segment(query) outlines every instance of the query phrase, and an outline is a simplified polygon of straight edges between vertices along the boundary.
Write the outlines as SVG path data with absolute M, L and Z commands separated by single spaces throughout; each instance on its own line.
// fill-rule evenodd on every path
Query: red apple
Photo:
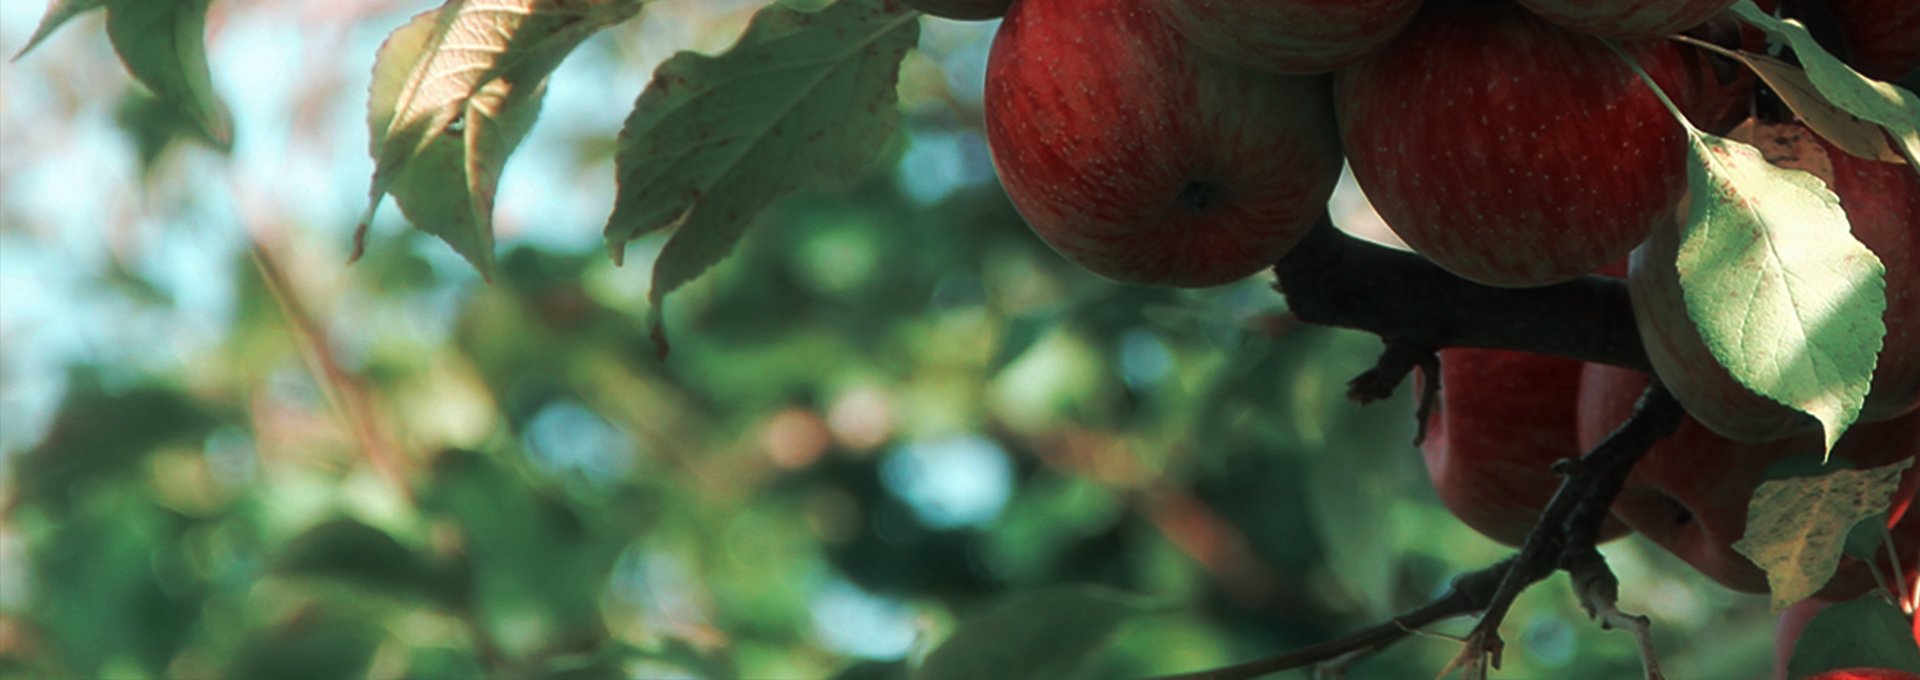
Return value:
M 1591 35 L 1616 39 L 1648 39 L 1679 32 L 1697 25 L 1734 4 L 1735 0 L 1518 0 L 1521 5 L 1556 24 Z
M 1685 129 L 1602 40 L 1553 25 L 1513 4 L 1437 0 L 1427 3 L 1410 26 L 1384 48 L 1338 74 L 1336 100 L 1342 135 L 1353 174 L 1387 224 L 1414 250 L 1459 276 L 1496 286 L 1536 286 L 1576 278 L 1624 256 L 1646 237 L 1656 220 L 1670 216 L 1685 186 Z M 1669 92 L 1679 92 L 1686 68 L 1672 44 L 1653 40 L 1624 45 Z
M 1124 282 L 1183 287 L 1211 286 L 1232 282 L 1267 268 L 1298 242 L 1321 214 L 1341 171 L 1341 160 L 1327 79 L 1261 73 L 1212 56 L 1182 37 L 1141 0 L 1018 0 L 1000 26 L 988 59 L 984 97 L 986 131 L 994 165 L 1013 204 L 1041 239 L 1068 259 L 1096 273 Z
M 1787 673 L 1795 645 L 1798 641 L 1802 632 L 1814 616 L 1832 603 L 1828 601 L 1815 598 L 1810 598 L 1790 606 L 1779 614 L 1776 624 L 1776 634 L 1774 664 L 1774 675 L 1777 680 L 1788 680 Z
M 1805 678 L 1802 680 L 1920 680 L 1920 675 L 1902 670 L 1878 668 L 1852 668 L 1825 671 Z
M 1913 411 L 1920 403 L 1920 179 L 1904 166 L 1859 159 L 1837 149 L 1798 124 L 1780 125 L 1756 124 L 1733 135 L 1752 142 L 1775 164 L 1811 171 L 1827 180 L 1852 225 L 1852 234 L 1877 255 L 1886 267 L 1886 331 L 1870 391 L 1860 416 L 1861 421 L 1883 420 Z M 1813 418 L 1758 394 L 1739 384 L 1713 357 L 1688 316 L 1675 262 L 1679 246 L 1677 229 L 1662 229 L 1633 255 L 1630 278 L 1635 314 L 1651 363 L 1672 392 L 1703 425 L 1724 436 L 1741 441 L 1767 441 L 1819 429 Z
M 903 4 L 936 17 L 957 20 L 984 20 L 1004 16 L 1014 0 L 900 0 Z
M 1826 0 L 1846 43 L 1851 65 L 1862 74 L 1881 80 L 1897 80 L 1920 66 L 1920 3 L 1913 0 Z
M 1548 469 L 1556 461 L 1581 456 L 1577 412 L 1583 362 L 1550 356 L 1498 350 L 1455 348 L 1441 351 L 1440 399 L 1429 418 L 1422 449 L 1431 479 L 1444 504 L 1464 523 L 1491 539 L 1509 545 L 1522 545 L 1562 480 Z M 1631 531 L 1616 518 L 1609 518 L 1602 530 L 1601 540 L 1612 540 Z
M 1386 43 L 1406 25 L 1420 5 L 1420 0 L 1155 0 L 1151 3 L 1184 35 L 1207 50 L 1250 67 L 1280 73 L 1317 73 L 1331 71 L 1355 62 Z
M 1822 439 L 1816 434 L 1763 443 L 1738 442 L 1719 436 L 1688 416 L 1673 435 L 1661 441 L 1635 466 L 1612 509 L 1626 524 L 1714 580 L 1737 591 L 1759 593 L 1770 589 L 1763 571 L 1731 546 L 1744 536 L 1750 499 L 1770 464 L 1789 457 L 1822 451 Z M 1588 365 L 1582 383 L 1579 430 L 1582 449 L 1591 448 L 1627 418 L 1648 380 L 1645 373 L 1601 365 Z M 1920 455 L 1920 413 L 1902 418 L 1852 427 L 1834 448 L 1832 456 L 1852 461 L 1858 469 L 1880 467 Z M 1849 599 L 1875 586 L 1871 570 L 1865 564 L 1847 557 L 1833 579 L 1816 597 L 1830 600 Z M 1894 498 L 1889 521 L 1900 523 L 1909 508 L 1920 474 L 1909 468 Z M 1920 537 L 1903 529 L 1898 540 L 1901 564 L 1914 564 Z

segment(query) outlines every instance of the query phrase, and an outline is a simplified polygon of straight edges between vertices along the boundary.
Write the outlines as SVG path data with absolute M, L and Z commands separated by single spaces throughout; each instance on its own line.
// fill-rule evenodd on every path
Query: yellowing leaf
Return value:
M 445 240 L 489 278 L 493 265 L 492 202 L 500 172 L 509 156 L 537 118 L 546 78 L 578 45 L 598 30 L 636 16 L 644 0 L 449 0 L 443 7 L 423 13 L 390 35 L 379 51 L 369 92 L 369 123 L 375 168 L 368 208 L 356 234 L 356 252 L 381 198 L 391 192 L 413 225 Z
M 860 171 L 885 144 L 897 119 L 896 86 L 900 62 L 918 40 L 918 13 L 883 0 L 842 0 L 814 14 L 774 4 L 756 14 L 738 43 L 718 57 L 682 52 L 660 66 L 624 125 L 615 161 L 619 190 L 604 236 L 617 263 L 628 240 L 678 224 L 654 265 L 650 297 L 655 338 L 665 352 L 660 309 L 665 296 L 726 257 L 759 212 L 776 198 Z
M 1840 470 L 1821 476 L 1773 480 L 1762 483 L 1750 502 L 1746 535 L 1732 546 L 1767 572 L 1774 611 L 1779 611 L 1819 591 L 1836 572 L 1849 532 L 1858 521 L 1887 511 L 1903 471 L 1915 463 L 1910 459 L 1887 466 L 1864 470 Z
M 1828 449 L 1858 416 L 1885 332 L 1884 266 L 1872 252 L 1853 238 L 1837 198 L 1813 174 L 1772 166 L 1754 146 L 1690 131 L 1690 209 L 1675 262 L 1688 311 L 1710 352 L 1741 384 L 1766 397 L 1816 417 L 1824 427 Z

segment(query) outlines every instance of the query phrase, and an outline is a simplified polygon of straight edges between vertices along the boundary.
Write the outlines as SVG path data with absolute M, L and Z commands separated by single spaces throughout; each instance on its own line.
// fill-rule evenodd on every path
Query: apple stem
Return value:
M 1653 91 L 1656 96 L 1675 118 L 1688 130 L 1690 135 L 1696 135 L 1701 134 L 1652 78 L 1638 63 L 1636 59 L 1619 47 L 1615 41 L 1609 39 L 1602 41 Z

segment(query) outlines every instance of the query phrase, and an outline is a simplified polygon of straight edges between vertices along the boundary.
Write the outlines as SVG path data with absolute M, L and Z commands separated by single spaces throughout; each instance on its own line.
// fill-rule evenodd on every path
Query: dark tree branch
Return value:
M 1292 314 L 1306 322 L 1368 331 L 1380 335 L 1387 343 L 1436 350 L 1447 347 L 1476 347 L 1534 352 L 1646 371 L 1651 369 L 1638 335 L 1624 281 L 1592 275 L 1552 286 L 1522 289 L 1497 288 L 1463 280 L 1418 256 L 1360 240 L 1337 230 L 1325 217 L 1297 247 L 1275 265 L 1279 290 L 1287 297 Z
M 1593 275 L 1556 285 L 1523 289 L 1496 288 L 1464 280 L 1413 254 L 1361 241 L 1339 231 L 1324 217 L 1301 243 L 1275 265 L 1278 285 L 1293 315 L 1304 322 L 1368 331 L 1380 336 L 1387 345 L 1375 367 L 1350 382 L 1350 397 L 1363 402 L 1387 397 L 1415 366 L 1424 366 L 1428 375 L 1420 413 L 1422 432 L 1440 379 L 1434 352 L 1447 347 L 1470 347 L 1530 352 L 1647 371 L 1651 368 L 1638 334 L 1625 281 Z M 1573 574 L 1583 603 L 1605 625 L 1631 628 L 1640 644 L 1650 678 L 1659 675 L 1648 642 L 1646 618 L 1622 614 L 1615 606 L 1618 583 L 1594 547 L 1612 503 L 1633 466 L 1659 440 L 1675 431 L 1685 411 L 1659 381 L 1653 382 L 1626 423 L 1584 456 L 1556 467 L 1565 478 L 1518 554 L 1503 563 L 1468 575 L 1430 609 L 1452 599 L 1467 581 L 1495 584 L 1491 592 L 1474 598 L 1471 609 L 1452 612 L 1485 611 L 1447 672 L 1464 667 L 1469 678 L 1484 677 L 1489 666 L 1498 668 L 1503 643 L 1497 631 L 1520 592 L 1562 568 Z M 1161 680 L 1237 680 L 1382 649 L 1422 623 L 1403 618 L 1337 641 L 1271 659 Z
M 1568 474 L 1541 516 L 1482 617 L 1468 637 L 1467 644 L 1453 665 L 1468 668 L 1468 678 L 1484 677 L 1486 665 L 1498 668 L 1503 643 L 1497 631 L 1513 603 L 1524 589 L 1593 550 L 1600 528 L 1633 465 L 1648 452 L 1656 441 L 1670 435 L 1678 427 L 1685 410 L 1657 379 L 1645 391 L 1630 418 L 1590 452 L 1568 465 L 1557 466 Z
M 1363 404 L 1370 403 L 1390 397 L 1394 390 L 1416 366 L 1426 368 L 1430 386 L 1438 386 L 1437 371 L 1439 363 L 1434 350 L 1411 342 L 1389 341 L 1374 367 L 1349 382 L 1348 398 Z

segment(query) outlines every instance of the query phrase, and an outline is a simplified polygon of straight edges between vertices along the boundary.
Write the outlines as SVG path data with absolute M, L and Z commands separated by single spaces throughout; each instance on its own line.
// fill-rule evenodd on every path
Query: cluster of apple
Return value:
M 1856 238 L 1879 256 L 1886 270 L 1886 334 L 1860 422 L 1832 450 L 1858 468 L 1880 467 L 1920 453 L 1920 179 L 1906 166 L 1856 158 L 1794 122 L 1753 121 L 1756 81 L 1751 72 L 1664 36 L 1698 28 L 1735 0 L 904 0 L 935 15 L 964 20 L 1005 16 L 990 53 L 984 105 L 994 164 L 1011 200 L 1037 234 L 1064 257 L 1104 277 L 1140 284 L 1191 287 L 1225 284 L 1260 271 L 1287 254 L 1321 217 L 1344 162 L 1390 228 L 1416 252 L 1461 277 L 1500 288 L 1548 285 L 1593 273 L 1631 277 L 1635 312 L 1654 368 L 1692 415 L 1636 467 L 1602 532 L 1607 540 L 1638 531 L 1734 590 L 1764 592 L 1765 573 L 1731 547 L 1744 534 L 1750 497 L 1774 462 L 1826 449 L 1810 418 L 1747 390 L 1713 359 L 1687 319 L 1669 240 L 1654 226 L 1687 214 L 1687 124 L 1715 135 L 1755 124 L 1770 162 L 1816 173 L 1838 197 Z M 1649 378 L 1642 373 L 1558 358 L 1489 350 L 1443 350 L 1441 396 L 1422 449 L 1441 498 L 1462 521 L 1501 543 L 1522 543 L 1558 484 L 1547 467 L 1590 449 L 1627 417 Z M 1820 13 L 1852 67 L 1869 77 L 1892 81 L 1920 67 L 1920 3 L 1913 0 L 1787 0 L 1793 13 Z M 1889 516 L 1903 565 L 1920 555 L 1920 513 L 1907 513 L 1920 473 L 1907 472 Z M 1828 600 L 1852 597 L 1875 585 L 1867 564 L 1852 562 L 1819 595 Z M 1621 55 L 1638 64 L 1688 122 L 1677 120 Z M 1756 30 L 1732 38 L 1755 52 L 1765 45 Z
M 1618 39 L 1698 128 L 1721 133 L 1746 118 L 1754 79 L 1661 36 L 1695 27 L 1735 3 L 1721 0 L 904 0 L 934 15 L 958 19 L 1005 17 L 990 55 L 985 106 L 995 165 L 1014 204 L 1039 235 L 1067 258 L 1101 275 L 1127 282 L 1188 287 L 1218 285 L 1258 272 L 1289 251 L 1322 213 L 1344 159 L 1391 228 L 1416 251 L 1463 277 L 1498 286 L 1537 286 L 1579 277 L 1621 257 L 1646 240 L 1655 222 L 1672 215 L 1685 187 L 1684 129 L 1602 39 Z M 1906 0 L 1825 0 L 1820 7 L 1835 16 L 1857 69 L 1890 80 L 1920 64 L 1920 15 Z
M 1672 253 L 1679 243 L 1655 225 L 1675 219 L 1688 187 L 1687 124 L 1720 135 L 1749 119 L 1756 79 L 1749 71 L 1662 36 L 1692 28 L 1734 3 L 1725 0 L 913 0 L 939 15 L 966 18 L 1006 15 L 990 52 L 984 104 L 993 163 L 1012 202 L 1037 234 L 1066 258 L 1100 275 L 1133 283 L 1187 287 L 1219 285 L 1259 272 L 1289 252 L 1321 217 L 1344 162 L 1390 228 L 1417 253 L 1463 278 L 1503 288 L 1541 286 L 1574 279 L 1635 252 L 1635 307 L 1655 368 L 1683 403 L 1713 431 L 1743 441 L 1771 441 L 1817 428 L 1813 419 L 1746 389 L 1719 366 L 1689 320 Z M 1920 406 L 1920 237 L 1920 181 L 1904 166 L 1855 158 L 1789 121 L 1764 133 L 1805 136 L 1804 148 L 1833 159 L 1811 168 L 1840 196 L 1857 239 L 1880 256 L 1887 270 L 1887 340 L 1863 418 L 1878 421 Z M 1875 76 L 1901 75 L 1920 65 L 1920 3 L 1903 0 L 1803 0 L 1832 16 L 1857 67 Z M 1678 120 L 1622 55 L 1639 65 L 1689 122 Z M 1756 51 L 1765 45 L 1757 30 L 1738 37 Z
M 968 19 L 1005 15 L 990 53 L 984 105 L 994 164 L 1013 203 L 1038 235 L 1066 258 L 1112 279 L 1151 285 L 1209 286 L 1244 278 L 1285 256 L 1320 217 L 1345 162 L 1388 225 L 1416 252 L 1460 277 L 1504 288 L 1563 282 L 1631 259 L 1635 312 L 1656 371 L 1692 413 L 1689 424 L 1640 465 L 1606 532 L 1641 531 L 1735 589 L 1765 590 L 1761 571 L 1729 548 L 1745 527 L 1746 500 L 1769 463 L 1823 445 L 1812 419 L 1746 389 L 1715 361 L 1687 318 L 1669 239 L 1650 238 L 1687 200 L 1687 130 L 1624 60 L 1629 54 L 1695 128 L 1721 134 L 1749 121 L 1756 80 L 1751 73 L 1662 36 L 1694 28 L 1735 3 L 1725 0 L 908 0 L 937 15 Z M 1556 485 L 1545 464 L 1586 451 L 1630 409 L 1645 375 L 1544 357 L 1452 349 L 1444 353 L 1444 394 L 1425 451 L 1444 500 L 1465 522 L 1500 541 L 1519 543 Z M 1817 172 L 1838 197 L 1857 238 L 1879 256 L 1886 268 L 1887 332 L 1861 422 L 1835 452 L 1865 468 L 1886 464 L 1920 451 L 1920 392 L 1920 181 L 1906 166 L 1856 158 L 1791 122 L 1766 128 L 1765 137 L 1798 140 L 1777 161 Z M 1855 68 L 1889 79 L 1920 66 L 1920 1 L 1802 0 L 1833 18 Z M 1757 51 L 1763 39 L 1749 31 L 1738 38 Z M 1865 582 L 1841 578 L 1836 592 Z
M 1440 406 L 1433 411 L 1422 448 L 1432 478 L 1445 505 L 1465 523 L 1494 540 L 1511 545 L 1522 544 L 1559 483 L 1548 466 L 1591 449 L 1630 415 L 1648 380 L 1645 373 L 1560 358 L 1496 350 L 1442 349 Z M 1723 585 L 1742 592 L 1765 593 L 1770 586 L 1763 571 L 1731 546 L 1745 535 L 1750 499 L 1775 463 L 1798 456 L 1817 458 L 1824 448 L 1819 435 L 1812 433 L 1766 442 L 1741 442 L 1716 434 L 1689 415 L 1675 434 L 1658 442 L 1634 468 L 1601 531 L 1605 541 L 1637 531 Z M 1920 412 L 1853 427 L 1833 449 L 1833 456 L 1861 469 L 1885 466 L 1920 454 Z M 1909 469 L 1895 495 L 1888 519 L 1903 565 L 1915 565 L 1920 553 L 1920 513 L 1907 513 L 1920 477 Z M 1867 564 L 1850 560 L 1818 596 L 1830 600 L 1849 599 L 1877 584 Z

